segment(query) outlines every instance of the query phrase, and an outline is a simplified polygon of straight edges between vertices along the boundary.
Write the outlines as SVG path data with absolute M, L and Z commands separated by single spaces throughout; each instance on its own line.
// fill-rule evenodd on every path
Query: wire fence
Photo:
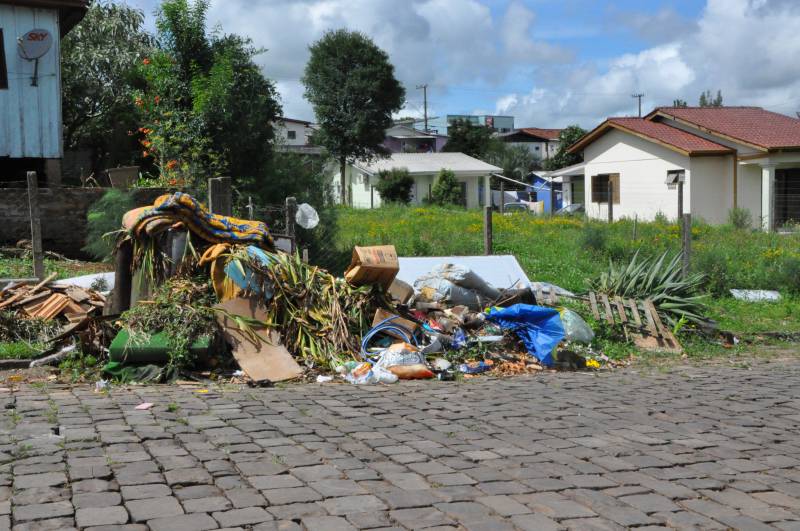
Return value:
M 318 226 L 312 229 L 305 229 L 296 223 L 294 216 L 288 214 L 291 202 L 287 201 L 282 204 L 255 204 L 251 198 L 243 209 L 249 218 L 266 223 L 277 244 L 278 248 L 285 250 L 289 240 L 293 241 L 294 249 L 306 260 L 311 264 L 319 266 L 336 275 L 341 275 L 350 263 L 351 250 L 339 248 L 335 237 L 336 225 L 335 217 L 332 210 L 325 206 L 317 207 L 321 220 Z

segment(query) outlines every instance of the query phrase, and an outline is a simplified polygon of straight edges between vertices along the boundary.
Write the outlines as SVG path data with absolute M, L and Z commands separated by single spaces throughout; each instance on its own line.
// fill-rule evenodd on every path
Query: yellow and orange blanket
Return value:
M 243 243 L 269 249 L 274 248 L 274 242 L 265 222 L 241 219 L 210 213 L 204 205 L 189 194 L 178 192 L 159 196 L 152 205 L 134 209 L 126 213 L 123 218 L 123 227 L 138 238 L 144 235 L 151 236 L 180 222 L 190 231 L 204 240 L 214 243 Z

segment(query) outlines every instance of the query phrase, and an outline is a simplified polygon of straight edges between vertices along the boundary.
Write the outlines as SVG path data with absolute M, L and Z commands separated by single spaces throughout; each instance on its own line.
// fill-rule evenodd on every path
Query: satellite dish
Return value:
M 32 61 L 38 59 L 47 53 L 52 46 L 53 42 L 52 34 L 47 29 L 34 29 L 29 31 L 18 39 L 18 51 L 20 56 L 24 59 Z
M 319 223 L 320 219 L 318 214 L 312 206 L 306 203 L 298 205 L 298 206 L 295 218 L 297 224 L 306 229 L 314 229 Z

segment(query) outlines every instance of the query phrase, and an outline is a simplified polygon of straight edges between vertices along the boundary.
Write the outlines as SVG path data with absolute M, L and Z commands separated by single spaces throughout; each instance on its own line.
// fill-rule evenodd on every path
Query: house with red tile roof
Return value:
M 562 130 L 560 129 L 555 129 L 535 128 L 534 127 L 515 129 L 511 131 L 497 134 L 498 138 L 504 142 L 513 145 L 520 145 L 525 147 L 536 157 L 542 160 L 548 159 L 555 155 L 559 147 L 559 136 Z
M 588 216 L 605 219 L 608 214 L 608 203 L 612 200 L 614 217 L 635 217 L 649 221 L 661 213 L 673 219 L 678 217 L 678 180 L 683 182 L 683 211 L 713 224 L 725 223 L 732 208 L 748 209 L 753 220 L 767 230 L 774 230 L 800 221 L 800 120 L 756 107 L 658 107 L 643 118 L 609 118 L 568 149 L 573 153 L 583 153 L 584 163 L 552 174 L 564 180 L 565 203 L 583 203 Z

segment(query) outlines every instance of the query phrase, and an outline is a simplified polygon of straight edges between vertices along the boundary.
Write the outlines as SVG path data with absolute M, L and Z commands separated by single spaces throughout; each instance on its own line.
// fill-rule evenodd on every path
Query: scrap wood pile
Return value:
M 101 312 L 106 302 L 106 297 L 96 291 L 75 286 L 53 283 L 55 272 L 42 281 L 34 284 L 30 281 L 21 281 L 9 284 L 0 291 L 0 310 L 10 310 L 16 312 L 21 319 L 37 319 L 52 320 L 58 318 L 70 323 L 77 323 Z
M 52 282 L 56 274 L 52 274 L 40 282 L 27 280 L 13 281 L 0 290 L 0 344 L 25 343 L 26 358 L 29 351 L 32 361 L 18 360 L 32 366 L 60 361 L 79 345 L 86 352 L 94 352 L 100 347 L 99 342 L 103 342 L 104 330 L 100 322 L 103 308 L 106 303 L 106 295 L 96 290 L 62 282 Z

